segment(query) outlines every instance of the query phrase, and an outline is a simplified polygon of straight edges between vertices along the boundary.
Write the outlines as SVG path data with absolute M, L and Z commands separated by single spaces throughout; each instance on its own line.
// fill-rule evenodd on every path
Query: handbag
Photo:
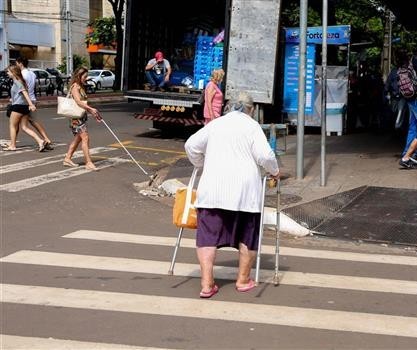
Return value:
M 12 111 L 12 104 L 8 104 L 6 108 L 6 115 L 9 119 L 10 118 Z
M 175 199 L 173 210 L 173 223 L 178 227 L 197 229 L 197 211 L 194 204 L 196 197 L 196 191 L 194 188 L 194 183 L 198 172 L 198 168 L 194 168 L 194 169 L 187 187 L 177 189 Z
M 63 116 L 71 118 L 82 118 L 86 113 L 85 109 L 79 106 L 78 105 L 72 97 L 71 95 L 72 85 L 66 97 L 62 96 L 58 96 L 57 99 L 57 114 Z

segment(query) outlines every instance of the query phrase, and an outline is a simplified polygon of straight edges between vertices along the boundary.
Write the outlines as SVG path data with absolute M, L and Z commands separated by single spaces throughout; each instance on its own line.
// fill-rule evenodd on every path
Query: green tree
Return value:
M 101 18 L 98 18 L 89 24 L 94 30 L 89 34 L 87 34 L 87 40 L 88 44 L 102 44 L 106 46 L 114 46 L 116 41 L 116 37 L 115 18 L 113 17 L 105 17 Z
M 74 54 L 73 57 L 73 66 L 74 72 L 78 67 L 83 66 L 88 66 L 88 61 L 86 57 L 80 56 L 76 54 Z M 62 63 L 56 68 L 63 73 L 66 73 L 66 57 L 65 55 L 62 59 Z
M 351 61 L 358 56 L 366 60 L 374 69 L 379 69 L 383 44 L 385 12 L 385 4 L 384 0 L 329 0 L 328 15 L 328 25 L 344 25 L 349 24 L 351 27 L 351 43 L 355 44 L 352 49 Z M 393 21 L 392 38 L 400 38 L 400 41 L 393 46 L 394 52 L 397 47 L 401 48 L 405 48 L 409 51 L 414 51 L 417 47 L 417 32 L 408 30 L 395 20 Z M 299 27 L 299 5 L 291 0 L 284 0 L 282 15 L 282 25 L 286 27 Z M 320 26 L 322 23 L 321 17 L 322 11 L 322 0 L 310 0 L 308 12 L 308 26 Z M 335 53 L 330 50 L 330 54 Z M 355 56 L 354 51 L 358 51 Z

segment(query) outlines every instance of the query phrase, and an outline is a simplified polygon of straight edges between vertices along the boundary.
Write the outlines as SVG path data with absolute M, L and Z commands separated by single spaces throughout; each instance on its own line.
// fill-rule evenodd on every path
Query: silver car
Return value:
M 98 90 L 102 88 L 113 88 L 115 80 L 115 76 L 114 73 L 109 70 L 100 70 L 96 69 L 98 70 L 89 70 L 87 79 L 90 80 L 94 81 Z
M 44 93 L 47 95 L 53 95 L 54 92 L 57 86 L 56 79 L 56 77 L 45 70 L 44 69 L 36 68 L 28 68 L 35 73 L 36 77 L 35 92 L 40 95 Z

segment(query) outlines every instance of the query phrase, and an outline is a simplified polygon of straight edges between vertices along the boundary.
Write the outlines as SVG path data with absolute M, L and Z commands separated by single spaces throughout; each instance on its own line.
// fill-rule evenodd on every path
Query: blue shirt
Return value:
M 28 103 L 23 94 L 23 93 L 26 89 L 23 84 L 19 81 L 17 80 L 13 80 L 13 84 L 11 89 L 11 93 L 12 105 L 28 105 Z

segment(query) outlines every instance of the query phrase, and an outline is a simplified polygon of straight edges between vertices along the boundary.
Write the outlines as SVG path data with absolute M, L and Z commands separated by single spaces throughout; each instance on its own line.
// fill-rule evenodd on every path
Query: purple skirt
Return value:
M 258 246 L 260 222 L 260 213 L 254 213 L 238 211 L 233 211 L 221 209 L 215 209 L 197 208 L 197 222 L 196 243 L 197 247 L 233 247 L 239 250 L 239 242 L 245 243 L 249 250 L 257 250 Z

